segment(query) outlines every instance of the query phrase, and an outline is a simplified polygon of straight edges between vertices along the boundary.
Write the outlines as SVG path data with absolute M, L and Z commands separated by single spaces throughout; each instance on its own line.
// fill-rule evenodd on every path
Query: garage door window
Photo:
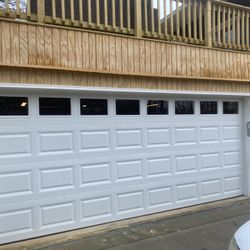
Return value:
M 218 112 L 218 105 L 216 101 L 201 101 L 200 104 L 200 114 L 217 114 Z
M 41 116 L 64 115 L 71 115 L 71 105 L 70 98 L 39 98 L 39 112 Z
M 119 99 L 121 100 L 116 100 L 116 114 L 119 115 L 140 115 L 140 104 L 139 100 L 125 100 Z
M 180 115 L 189 115 L 194 114 L 194 102 L 192 101 L 175 101 L 175 114 Z
M 239 103 L 237 102 L 223 102 L 223 114 L 238 114 L 239 112 Z
M 0 116 L 27 116 L 28 114 L 28 98 L 26 97 L 2 97 L 4 96 L 0 97 Z
M 81 99 L 80 101 L 81 115 L 107 115 L 108 113 L 108 103 L 107 99 Z
M 160 100 L 148 100 L 147 103 L 147 114 L 150 115 L 167 115 L 168 113 L 168 101 Z

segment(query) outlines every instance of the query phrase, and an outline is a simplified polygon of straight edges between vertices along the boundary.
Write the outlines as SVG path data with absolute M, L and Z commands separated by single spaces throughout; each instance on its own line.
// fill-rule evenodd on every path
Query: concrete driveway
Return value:
M 131 224 L 129 223 L 125 226 L 112 230 L 108 230 L 101 232 L 96 232 L 86 235 L 82 234 L 75 237 L 73 232 L 67 240 L 67 232 L 61 235 L 44 237 L 37 240 L 34 240 L 12 244 L 0 247 L 0 250 L 28 249 L 47 250 L 99 250 L 103 249 L 114 250 L 211 250 L 215 249 L 222 250 L 227 249 L 230 240 L 237 228 L 245 222 L 250 220 L 250 199 L 242 198 L 238 198 L 220 202 L 212 203 L 207 205 L 203 205 L 200 209 L 196 207 L 185 209 L 180 211 L 165 213 L 152 218 L 147 221 L 144 220 L 140 221 L 134 220 Z

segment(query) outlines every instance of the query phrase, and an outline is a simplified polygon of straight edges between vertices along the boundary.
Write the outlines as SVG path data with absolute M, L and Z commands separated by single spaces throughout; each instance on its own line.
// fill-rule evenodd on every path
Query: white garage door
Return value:
M 122 219 L 241 195 L 243 191 L 242 182 L 241 117 L 242 109 L 240 100 L 232 100 L 212 98 L 179 96 L 123 96 L 102 94 L 96 95 L 84 94 L 78 95 L 70 94 L 55 98 L 52 94 L 6 95 L 0 94 L 0 243 L 4 243 Z

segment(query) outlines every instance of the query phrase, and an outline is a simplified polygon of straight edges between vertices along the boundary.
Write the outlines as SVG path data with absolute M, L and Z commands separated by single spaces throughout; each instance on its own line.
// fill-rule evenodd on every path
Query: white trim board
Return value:
M 119 88 L 103 87 L 96 87 L 74 86 L 51 85 L 31 84 L 23 84 L 3 83 L 5 84 L 0 84 L 0 89 L 11 90 L 15 89 L 16 90 L 42 90 L 61 91 L 84 92 L 88 91 L 89 92 L 98 92 L 121 93 L 125 93 L 148 94 L 172 94 L 195 95 L 200 95 L 223 96 L 233 96 L 246 97 L 250 96 L 250 93 L 243 93 L 237 92 L 239 93 L 231 92 L 223 92 L 201 91 L 188 91 L 170 90 L 148 89 Z

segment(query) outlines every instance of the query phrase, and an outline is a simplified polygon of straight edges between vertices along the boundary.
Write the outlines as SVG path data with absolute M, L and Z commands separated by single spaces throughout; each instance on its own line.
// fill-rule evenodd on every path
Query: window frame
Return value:
M 211 99 L 207 100 L 203 99 L 201 101 L 200 99 L 198 104 L 199 108 L 199 115 L 202 116 L 218 116 L 220 113 L 220 101 L 218 100 L 209 100 Z M 202 114 L 201 111 L 201 102 L 216 102 L 217 104 L 217 113 L 215 114 Z
M 146 116 L 153 117 L 154 117 L 161 116 L 159 117 L 165 116 L 169 116 L 170 114 L 170 101 L 169 99 L 157 98 L 146 98 L 145 103 L 146 107 L 145 114 L 146 112 Z M 148 114 L 148 101 L 162 101 L 167 102 L 168 106 L 168 110 L 166 111 L 169 111 L 165 114 Z
M 121 117 L 137 117 L 141 116 L 143 111 L 142 106 L 143 100 L 142 102 L 141 98 L 135 98 L 131 97 L 133 98 L 127 97 L 129 98 L 123 97 L 114 97 L 113 101 L 114 103 L 113 108 L 114 106 L 114 116 Z M 138 101 L 139 103 L 139 114 L 127 114 L 129 115 L 123 114 L 117 114 L 117 100 L 122 100 L 127 101 L 125 100 L 134 101 Z
M 73 104 L 73 98 L 68 96 L 58 96 L 42 95 L 38 95 L 37 98 L 37 113 L 39 118 L 53 118 L 51 119 L 56 118 L 72 118 L 73 116 L 74 111 Z M 70 101 L 70 115 L 41 115 L 40 112 L 40 98 L 47 98 L 64 99 L 69 99 Z
M 0 115 L 0 119 L 4 118 L 5 119 L 11 119 L 15 118 L 22 119 L 30 118 L 31 116 L 31 109 L 32 111 L 31 106 L 33 106 L 29 104 L 31 104 L 31 100 L 30 96 L 26 95 L 19 94 L 15 95 L 10 94 L 6 94 L 2 93 L 4 94 L 0 94 L 0 97 L 15 98 L 27 98 L 28 104 L 28 114 L 26 115 Z
M 174 99 L 173 102 L 173 115 L 176 116 L 189 116 L 196 115 L 197 113 L 197 100 L 187 99 Z M 176 111 L 176 102 L 181 102 L 179 101 L 188 102 L 192 102 L 193 104 L 193 113 L 191 114 L 177 114 Z
M 79 99 L 78 104 L 79 111 L 78 113 L 81 118 L 93 118 L 98 117 L 96 118 L 101 117 L 99 118 L 103 117 L 107 117 L 109 116 L 111 112 L 110 111 L 110 101 L 109 97 L 99 97 L 101 96 L 97 97 L 88 96 L 84 97 L 86 96 L 82 97 L 82 95 Z M 81 100 L 84 99 L 90 99 L 95 100 L 93 99 L 106 100 L 107 102 L 107 114 L 96 115 L 90 114 L 92 115 L 87 115 L 81 114 Z

